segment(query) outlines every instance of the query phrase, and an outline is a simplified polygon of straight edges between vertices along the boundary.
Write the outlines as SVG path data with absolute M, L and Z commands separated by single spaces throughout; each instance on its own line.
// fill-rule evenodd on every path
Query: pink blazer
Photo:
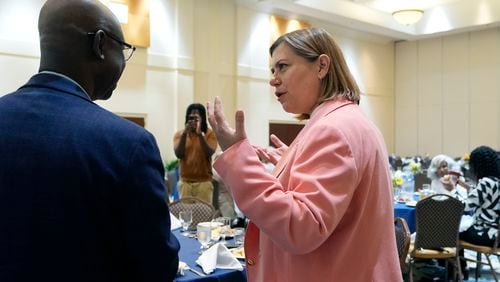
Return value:
M 388 157 L 381 134 L 374 124 L 365 117 L 357 105 L 342 99 L 324 102 L 312 113 L 311 118 L 276 166 L 273 175 L 267 173 L 248 141 L 244 140 L 228 148 L 215 162 L 214 167 L 229 188 L 238 206 L 251 221 L 247 231 L 245 246 L 247 269 L 249 281 L 282 281 L 286 282 L 321 281 L 402 281 L 398 260 L 393 220 L 393 212 Z

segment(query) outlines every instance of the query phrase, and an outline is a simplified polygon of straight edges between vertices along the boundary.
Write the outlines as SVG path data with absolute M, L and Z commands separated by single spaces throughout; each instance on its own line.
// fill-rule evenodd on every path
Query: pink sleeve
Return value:
M 243 212 L 248 217 L 283 250 L 296 254 L 307 253 L 317 248 L 333 233 L 343 218 L 358 182 L 358 177 L 352 152 L 343 135 L 338 131 L 326 126 L 318 126 L 307 135 L 315 138 L 304 139 L 292 148 L 293 155 L 290 159 L 292 164 L 287 165 L 278 178 L 266 172 L 248 141 L 244 140 L 232 146 L 221 155 L 213 165 L 231 191 L 238 206 Z

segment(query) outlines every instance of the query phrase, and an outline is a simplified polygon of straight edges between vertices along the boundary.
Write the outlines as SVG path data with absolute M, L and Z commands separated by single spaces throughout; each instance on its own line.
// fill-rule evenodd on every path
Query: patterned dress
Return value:
M 466 204 L 465 211 L 472 211 L 473 213 L 474 222 L 471 228 L 473 228 L 478 237 L 482 237 L 485 231 L 490 240 L 494 240 L 497 233 L 498 225 L 500 214 L 500 180 L 494 177 L 484 177 L 479 180 L 477 185 L 469 192 Z

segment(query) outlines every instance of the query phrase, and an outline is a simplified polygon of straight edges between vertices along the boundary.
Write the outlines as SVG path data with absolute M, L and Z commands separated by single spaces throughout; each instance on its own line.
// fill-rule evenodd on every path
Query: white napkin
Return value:
M 174 230 L 181 227 L 182 225 L 179 219 L 177 219 L 170 211 L 170 218 L 171 226 L 171 230 Z
M 236 269 L 242 271 L 243 269 L 242 265 L 227 248 L 224 244 L 217 243 L 204 252 L 197 260 L 197 264 L 201 266 L 203 270 L 206 274 L 210 274 L 215 268 L 226 269 Z

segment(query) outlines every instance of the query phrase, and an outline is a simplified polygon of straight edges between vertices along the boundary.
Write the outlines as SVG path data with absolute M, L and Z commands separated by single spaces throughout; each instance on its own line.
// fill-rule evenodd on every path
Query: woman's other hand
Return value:
M 241 110 L 236 111 L 235 116 L 235 129 L 231 128 L 229 124 L 226 119 L 222 110 L 222 104 L 220 98 L 216 97 L 213 105 L 209 102 L 207 103 L 208 119 L 209 122 L 216 135 L 217 139 L 222 151 L 224 151 L 231 146 L 236 143 L 246 138 L 246 133 L 244 127 L 244 112 Z
M 259 147 L 257 146 L 253 146 L 257 154 L 261 160 L 272 163 L 274 165 L 276 165 L 279 160 L 282 156 L 288 149 L 288 146 L 279 139 L 276 135 L 272 134 L 270 137 L 274 147 L 266 148 Z
M 270 139 L 271 137 L 271 141 L 276 149 L 276 155 L 277 153 L 280 157 L 288 150 L 288 146 L 279 139 L 276 135 L 272 134 L 271 133 Z

